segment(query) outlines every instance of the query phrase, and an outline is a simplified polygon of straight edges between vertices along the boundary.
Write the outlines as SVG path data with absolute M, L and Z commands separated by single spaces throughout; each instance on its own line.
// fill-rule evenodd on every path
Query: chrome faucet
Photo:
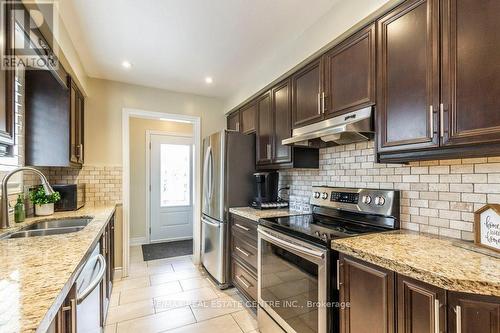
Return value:
M 22 171 L 30 171 L 38 175 L 40 179 L 46 195 L 50 195 L 54 193 L 54 191 L 43 173 L 36 169 L 31 167 L 20 167 L 13 170 L 4 176 L 1 183 L 1 191 L 0 218 L 0 229 L 4 229 L 10 227 L 9 216 L 9 206 L 7 188 L 7 184 L 10 178 L 15 174 Z

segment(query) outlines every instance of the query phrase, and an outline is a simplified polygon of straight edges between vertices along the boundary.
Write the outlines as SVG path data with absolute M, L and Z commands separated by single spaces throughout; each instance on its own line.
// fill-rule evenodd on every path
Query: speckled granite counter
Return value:
M 448 290 L 478 294 L 500 296 L 500 259 L 475 252 L 453 245 L 456 241 L 449 239 L 442 239 L 426 234 L 401 230 L 396 232 L 379 233 L 335 240 L 332 243 L 332 248 L 338 251 L 416 279 Z
M 243 217 L 254 221 L 258 222 L 258 220 L 262 218 L 281 217 L 285 216 L 300 215 L 305 213 L 297 211 L 292 211 L 288 209 L 272 209 L 260 210 L 249 207 L 239 207 L 237 208 L 229 208 L 229 212 Z
M 90 254 L 105 226 L 115 210 L 114 205 L 105 207 L 86 207 L 77 211 L 56 213 L 52 216 L 43 218 L 29 218 L 25 222 L 5 231 L 15 231 L 22 227 L 42 220 L 60 218 L 88 216 L 94 218 L 85 228 L 78 232 L 59 235 L 0 240 L 0 332 L 4 333 L 25 332 L 41 332 L 45 333 L 60 306 L 76 278 L 79 269 Z

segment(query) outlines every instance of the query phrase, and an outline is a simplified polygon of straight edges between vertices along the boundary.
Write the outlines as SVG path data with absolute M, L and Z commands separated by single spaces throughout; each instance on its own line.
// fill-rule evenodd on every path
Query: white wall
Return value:
M 263 59 L 260 69 L 249 76 L 247 82 L 240 87 L 237 92 L 225 100 L 224 110 L 226 113 L 271 83 L 281 77 L 283 78 L 304 63 L 327 49 L 333 44 L 332 42 L 354 26 L 375 12 L 380 12 L 402 1 L 400 0 L 341 0 L 322 16 L 322 18 L 309 28 L 302 33 L 298 38 L 289 42 L 275 52 L 274 57 Z

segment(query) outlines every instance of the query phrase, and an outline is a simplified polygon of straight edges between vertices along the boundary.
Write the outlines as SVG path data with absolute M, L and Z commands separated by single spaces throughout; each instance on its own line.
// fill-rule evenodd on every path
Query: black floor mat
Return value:
M 189 255 L 193 254 L 193 240 L 184 240 L 182 241 L 166 242 L 162 243 L 146 244 L 142 245 L 143 258 L 145 262 L 146 261 L 173 257 L 180 256 Z

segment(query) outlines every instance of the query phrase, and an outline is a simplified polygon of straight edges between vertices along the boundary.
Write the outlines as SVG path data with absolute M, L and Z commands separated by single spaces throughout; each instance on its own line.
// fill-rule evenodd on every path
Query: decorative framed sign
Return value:
M 490 249 L 500 252 L 500 204 L 487 204 L 475 212 L 475 244 Z

